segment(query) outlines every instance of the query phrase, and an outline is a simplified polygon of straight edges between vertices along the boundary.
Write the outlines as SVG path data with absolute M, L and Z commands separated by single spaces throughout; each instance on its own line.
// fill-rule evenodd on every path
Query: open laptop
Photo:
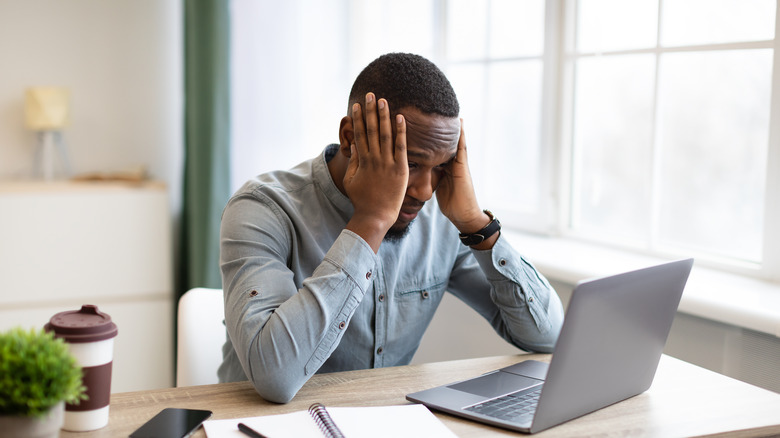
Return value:
M 644 392 L 651 385 L 683 291 L 693 264 L 693 259 L 686 259 L 617 275 L 581 282 L 572 293 L 561 332 L 549 364 L 528 360 L 467 380 L 407 395 L 408 400 L 426 405 L 430 408 L 485 423 L 521 432 L 534 433 L 562 423 Z

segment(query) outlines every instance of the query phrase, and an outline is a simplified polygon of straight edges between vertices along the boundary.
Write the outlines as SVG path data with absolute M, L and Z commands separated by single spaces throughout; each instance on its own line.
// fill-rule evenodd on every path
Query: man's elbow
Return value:
M 298 389 L 299 389 L 288 383 L 284 382 L 284 379 L 275 378 L 270 376 L 264 376 L 252 380 L 252 383 L 257 393 L 264 399 L 270 402 L 284 404 L 290 402 L 297 393 Z
M 564 311 L 559 298 L 555 294 L 552 298 L 548 308 L 547 317 L 549 325 L 543 333 L 538 333 L 533 350 L 540 353 L 552 353 L 555 347 L 563 325 L 564 317 Z
M 264 399 L 268 401 L 281 404 L 290 402 L 306 381 L 307 377 L 301 373 L 293 372 L 297 368 L 287 363 L 277 356 L 270 363 L 262 361 L 262 358 L 250 365 L 251 373 L 247 373 L 257 393 Z
M 534 335 L 526 338 L 519 343 L 520 347 L 526 350 L 537 353 L 553 353 L 556 344 L 562 327 L 562 320 L 553 318 L 550 322 L 550 326 L 546 330 L 534 332 Z

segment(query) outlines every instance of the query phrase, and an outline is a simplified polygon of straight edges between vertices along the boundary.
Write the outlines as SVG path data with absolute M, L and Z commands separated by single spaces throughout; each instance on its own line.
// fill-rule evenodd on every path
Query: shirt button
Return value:
M 532 296 L 528 298 L 529 303 L 530 302 L 534 302 L 534 297 Z
M 252 297 L 254 297 L 258 295 L 258 294 L 257 290 L 252 290 L 249 295 Z
M 505 266 L 507 263 L 506 259 L 500 259 L 499 261 L 499 265 L 501 266 Z
M 422 291 L 422 295 L 423 299 L 427 299 L 429 296 L 429 292 L 427 291 Z
M 383 347 L 379 347 L 377 350 L 377 354 L 382 354 L 383 350 Z
M 379 295 L 378 300 L 379 302 L 383 302 L 385 299 L 385 298 L 384 294 L 380 294 L 382 295 Z
M 366 278 L 367 280 L 371 278 L 372 274 L 372 271 L 368 271 L 366 274 Z
M 340 322 L 338 327 L 343 330 L 345 328 L 346 324 L 344 321 L 342 321 Z

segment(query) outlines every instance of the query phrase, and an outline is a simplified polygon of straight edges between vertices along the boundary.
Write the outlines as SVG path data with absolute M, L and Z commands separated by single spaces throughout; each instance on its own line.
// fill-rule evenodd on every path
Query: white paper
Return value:
M 364 437 L 381 438 L 395 438 L 400 437 L 409 438 L 448 437 L 457 438 L 454 434 L 436 417 L 424 406 L 420 404 L 376 407 L 326 407 L 335 423 L 347 438 L 360 438 Z
M 387 437 L 422 438 L 440 437 L 455 438 L 454 434 L 424 406 L 419 404 L 373 407 L 325 407 L 333 420 L 347 438 L 383 438 Z M 322 438 L 322 435 L 308 411 L 298 411 L 294 413 L 224 420 L 209 420 L 203 423 L 208 438 L 221 438 L 225 437 L 246 438 L 236 427 L 241 421 L 269 438 L 287 438 L 291 437 L 310 438 Z
M 243 423 L 255 430 L 270 438 L 287 438 L 291 437 L 310 438 L 322 438 L 323 436 L 308 411 L 298 411 L 288 414 L 284 414 L 221 420 L 208 420 L 203 423 L 207 438 L 218 438 L 227 437 L 246 438 L 248 437 L 238 430 L 238 422 Z

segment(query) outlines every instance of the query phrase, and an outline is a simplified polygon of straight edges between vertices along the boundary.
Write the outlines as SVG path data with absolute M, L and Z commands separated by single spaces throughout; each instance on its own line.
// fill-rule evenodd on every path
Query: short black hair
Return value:
M 351 106 L 356 102 L 364 104 L 367 92 L 373 92 L 378 99 L 383 98 L 387 100 L 392 114 L 397 114 L 400 109 L 407 107 L 413 107 L 427 114 L 436 114 L 447 117 L 459 117 L 459 105 L 455 92 L 446 76 L 434 63 L 419 55 L 407 53 L 389 53 L 379 57 L 366 66 L 356 79 L 350 93 L 348 115 L 351 114 Z

